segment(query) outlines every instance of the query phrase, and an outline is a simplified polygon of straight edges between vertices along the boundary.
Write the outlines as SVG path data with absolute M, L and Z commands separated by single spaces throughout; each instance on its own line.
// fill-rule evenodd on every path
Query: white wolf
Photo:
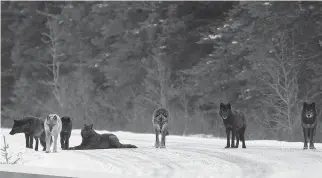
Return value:
M 44 122 L 44 126 L 46 137 L 46 153 L 49 153 L 50 151 L 50 142 L 52 135 L 54 138 L 54 145 L 53 152 L 57 152 L 57 140 L 60 133 L 62 129 L 62 122 L 60 117 L 56 114 L 49 114 L 46 118 Z

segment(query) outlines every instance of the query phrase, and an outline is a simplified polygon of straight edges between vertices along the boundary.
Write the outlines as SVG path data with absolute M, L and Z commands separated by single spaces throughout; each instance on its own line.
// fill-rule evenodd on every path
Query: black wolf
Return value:
M 229 148 L 231 146 L 231 148 L 238 148 L 239 142 L 240 139 L 242 142 L 242 148 L 246 148 L 244 134 L 247 126 L 246 121 L 244 114 L 240 111 L 236 111 L 231 109 L 231 107 L 230 102 L 226 105 L 222 103 L 220 105 L 220 109 L 219 114 L 223 121 L 224 125 L 226 129 L 227 140 L 227 144 L 225 148 Z M 230 131 L 232 132 L 232 136 L 231 145 L 229 140 L 230 138 Z M 237 139 L 237 142 L 235 146 L 235 142 L 235 135 Z
M 160 148 L 165 148 L 165 146 L 166 136 L 169 135 L 168 128 L 168 123 L 170 115 L 168 110 L 165 108 L 158 108 L 153 112 L 152 121 L 155 131 L 156 140 L 155 141 L 155 146 L 157 149 L 160 145 Z M 161 146 L 160 143 L 159 138 L 159 134 L 161 134 Z
M 93 127 L 93 123 L 92 125 L 86 125 L 86 123 L 81 131 L 82 140 L 81 145 L 73 147 L 67 149 L 70 150 L 79 150 L 98 149 L 103 149 L 122 148 L 138 148 L 134 145 L 128 144 L 121 144 L 119 140 L 116 135 L 112 134 L 99 134 L 91 127 Z
M 12 135 L 19 133 L 24 133 L 25 135 L 26 143 L 26 147 L 29 148 L 33 149 L 33 137 L 36 141 L 35 150 L 38 151 L 38 147 L 39 141 L 40 139 L 40 142 L 43 147 L 43 151 L 45 151 L 46 147 L 45 138 L 44 125 L 44 121 L 41 120 L 41 119 L 33 117 L 26 117 L 20 120 L 14 120 L 14 124 L 9 134 Z
M 71 117 L 65 116 L 61 118 L 62 124 L 62 129 L 60 133 L 60 137 L 61 147 L 63 150 L 69 148 L 69 140 L 71 135 L 72 129 L 72 122 L 70 118 Z
M 301 124 L 303 129 L 304 143 L 304 148 L 302 149 L 308 149 L 308 139 L 310 140 L 310 144 L 309 148 L 311 149 L 315 149 L 314 145 L 314 141 L 313 138 L 315 134 L 317 124 L 316 111 L 315 106 L 315 102 L 309 104 L 305 102 L 304 101 L 303 106 L 301 118 Z

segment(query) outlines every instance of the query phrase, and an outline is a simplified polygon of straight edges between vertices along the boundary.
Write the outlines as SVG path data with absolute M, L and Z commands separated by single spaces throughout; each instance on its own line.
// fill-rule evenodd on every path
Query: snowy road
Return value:
M 124 132 L 114 132 L 119 138 L 122 143 L 128 143 L 133 144 L 139 147 L 138 149 L 119 149 L 97 150 L 75 151 L 63 151 L 61 150 L 57 153 L 46 154 L 40 151 L 36 152 L 32 150 L 24 148 L 25 142 L 23 134 L 18 134 L 13 136 L 9 135 L 9 129 L 2 129 L 2 134 L 6 136 L 7 142 L 10 146 L 9 151 L 12 153 L 22 152 L 22 160 L 19 169 L 11 166 L 1 166 L 0 170 L 6 170 L 54 175 L 78 177 L 86 177 L 95 175 L 95 177 L 105 177 L 108 175 L 113 175 L 113 177 L 139 177 L 194 178 L 200 177 L 201 178 L 221 177 L 226 178 L 263 178 L 267 177 L 276 178 L 301 178 L 306 176 L 320 178 L 322 177 L 322 143 L 315 144 L 317 150 L 302 150 L 303 143 L 300 142 L 294 143 L 274 141 L 246 141 L 247 149 L 224 149 L 226 139 L 171 136 L 167 137 L 167 149 L 157 149 L 153 148 L 155 135 L 149 134 L 136 134 Z M 74 130 L 70 142 L 70 146 L 78 145 L 81 141 L 80 130 Z M 4 144 L 1 137 L 1 145 Z

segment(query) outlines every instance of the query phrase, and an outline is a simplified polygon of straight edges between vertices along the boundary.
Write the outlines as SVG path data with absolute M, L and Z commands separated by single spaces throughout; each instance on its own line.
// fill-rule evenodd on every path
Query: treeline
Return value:
M 96 129 L 121 130 L 140 132 L 152 132 L 151 119 L 153 110 L 161 106 L 168 107 L 171 113 L 170 134 L 185 134 L 204 133 L 222 137 L 224 130 L 218 111 L 220 102 L 230 102 L 234 108 L 243 110 L 247 116 L 248 126 L 246 133 L 248 139 L 268 139 L 301 140 L 300 118 L 303 101 L 311 102 L 315 101 L 320 115 L 322 83 L 322 6 L 321 2 L 152 2 L 11 2 L 1 2 L 1 43 L 1 77 L 2 81 L 1 100 L 1 114 L 3 126 L 12 126 L 12 119 L 29 115 L 41 117 L 49 113 L 56 113 L 62 116 L 72 116 L 75 128 L 80 128 L 85 123 L 93 123 Z M 317 129 L 317 140 L 322 141 L 322 129 Z

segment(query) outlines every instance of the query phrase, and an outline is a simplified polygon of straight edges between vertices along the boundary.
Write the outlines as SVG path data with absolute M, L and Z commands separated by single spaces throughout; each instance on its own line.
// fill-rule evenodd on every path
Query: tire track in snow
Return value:
M 235 175 L 238 177 L 252 177 L 256 178 L 261 177 L 269 177 L 271 172 L 273 171 L 273 167 L 272 165 L 267 163 L 267 160 L 263 161 L 256 161 L 252 159 L 245 157 L 244 153 L 240 152 L 236 155 L 236 151 L 240 151 L 236 149 L 213 148 L 212 150 L 208 149 L 205 149 L 205 147 L 195 148 L 191 146 L 186 145 L 180 149 L 185 150 L 189 150 L 197 153 L 206 155 L 210 157 L 214 157 L 220 160 L 226 161 L 231 167 L 235 167 L 232 170 L 236 171 L 236 167 L 240 169 L 241 171 L 241 175 Z
M 117 155 L 112 152 L 107 152 L 110 150 L 105 150 L 101 149 L 103 150 L 77 150 L 76 153 L 78 153 L 88 157 L 89 158 L 100 162 L 104 164 L 105 171 L 112 173 L 124 174 L 125 173 L 130 175 L 133 174 L 137 174 L 135 167 L 131 164 L 129 164 L 121 159 L 116 159 Z M 124 169 L 126 169 L 125 171 L 124 173 Z
M 149 168 L 147 169 L 149 169 L 148 173 L 154 177 L 172 177 L 174 171 L 182 168 L 181 165 L 176 162 L 171 161 L 167 158 L 165 157 L 165 153 L 160 153 L 162 152 L 157 150 L 159 149 L 151 148 L 153 149 L 136 149 L 132 150 L 135 154 L 137 156 L 130 155 L 126 155 L 130 158 L 137 161 L 145 163 Z M 154 151 L 158 151 L 158 153 L 152 152 Z

